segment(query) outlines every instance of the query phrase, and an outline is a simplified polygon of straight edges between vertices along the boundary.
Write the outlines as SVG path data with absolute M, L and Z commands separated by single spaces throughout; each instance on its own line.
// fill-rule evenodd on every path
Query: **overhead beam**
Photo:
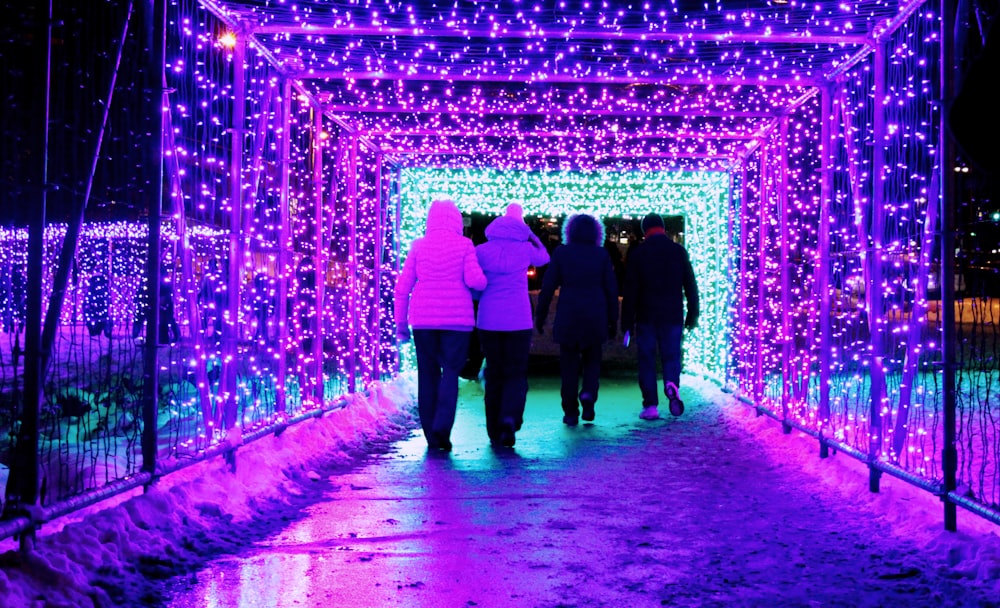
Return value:
M 774 118 L 779 112 L 703 110 L 697 108 L 682 110 L 655 108 L 596 108 L 592 109 L 562 108 L 546 110 L 538 109 L 496 108 L 477 109 L 464 105 L 450 105 L 446 108 L 434 109 L 424 107 L 386 106 L 364 107 L 338 104 L 323 106 L 324 112 L 335 114 L 438 114 L 461 115 L 516 116 L 575 117 L 601 116 L 644 117 L 689 117 L 722 118 Z
M 614 140 L 641 139 L 683 139 L 748 140 L 759 136 L 755 133 L 688 133 L 681 131 L 647 133 L 615 132 L 611 131 L 601 134 L 592 132 L 568 131 L 501 132 L 488 130 L 455 132 L 446 132 L 430 129 L 414 129 L 412 130 L 361 130 L 359 134 L 372 137 L 436 137 L 473 138 L 478 137 L 501 138 L 505 137 L 521 139 L 526 138 L 574 138 L 579 139 L 592 138 Z
M 518 39 L 547 41 L 562 40 L 587 40 L 661 42 L 693 42 L 808 45 L 827 44 L 850 46 L 866 44 L 872 40 L 864 34 L 852 35 L 798 33 L 776 33 L 728 31 L 715 33 L 704 31 L 649 32 L 614 30 L 540 29 L 510 29 L 498 27 L 493 29 L 461 29 L 437 27 L 418 27 L 408 28 L 381 26 L 338 25 L 320 26 L 298 24 L 294 25 L 260 25 L 253 28 L 253 34 L 266 35 L 284 34 L 289 35 L 334 36 L 354 38 L 363 36 L 382 37 L 488 39 L 500 41 Z
M 642 84 L 696 86 L 721 85 L 760 86 L 793 86 L 804 87 L 817 86 L 825 82 L 821 76 L 795 77 L 784 76 L 778 77 L 711 75 L 700 76 L 687 74 L 670 76 L 584 76 L 571 74 L 539 75 L 534 73 L 516 74 L 456 74 L 441 72 L 402 72 L 323 70 L 301 70 L 292 73 L 291 77 L 302 80 L 321 79 L 356 81 L 370 80 L 389 81 L 427 81 L 511 83 L 567 84 Z
M 430 150 L 419 148 L 383 148 L 382 152 L 388 154 L 397 154 L 405 156 L 472 156 L 483 157 L 483 152 L 479 150 L 456 149 L 442 150 Z M 626 159 L 643 158 L 683 158 L 725 160 L 732 160 L 736 156 L 729 154 L 692 153 L 668 152 L 655 153 L 649 152 L 629 153 Z M 546 151 L 544 152 L 533 152 L 518 154 L 516 158 L 543 158 L 552 157 L 585 158 L 592 159 L 602 156 L 606 158 L 619 158 L 619 155 L 593 153 L 588 156 L 578 154 L 564 153 L 557 151 Z M 500 156 L 509 157 L 506 153 Z

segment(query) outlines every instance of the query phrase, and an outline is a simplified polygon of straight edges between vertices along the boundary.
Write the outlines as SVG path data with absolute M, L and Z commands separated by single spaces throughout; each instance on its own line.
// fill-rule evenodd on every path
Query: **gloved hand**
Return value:
M 535 327 L 536 330 L 539 335 L 544 335 L 544 324 L 540 323 L 537 323 Z
M 697 328 L 697 317 L 695 316 L 688 315 L 685 321 L 684 325 L 685 329 L 690 330 Z
M 404 343 L 409 342 L 411 338 L 411 334 L 408 328 L 402 327 L 398 327 L 396 333 L 397 340 L 400 344 Z

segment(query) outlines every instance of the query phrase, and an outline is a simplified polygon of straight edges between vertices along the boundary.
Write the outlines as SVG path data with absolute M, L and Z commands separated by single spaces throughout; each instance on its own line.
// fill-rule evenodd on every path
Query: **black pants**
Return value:
M 421 426 L 429 445 L 435 446 L 438 439 L 449 439 L 456 415 L 458 391 L 458 373 L 465 360 L 470 335 L 469 331 L 438 330 L 430 329 L 414 329 L 412 333 L 416 353 L 418 373 L 418 410 Z
M 597 343 L 589 345 L 560 344 L 561 401 L 563 410 L 566 415 L 573 416 L 579 416 L 579 405 L 578 398 L 582 396 L 592 402 L 597 402 L 602 354 L 602 343 Z M 580 378 L 582 374 L 582 388 L 580 388 Z
M 503 422 L 507 419 L 516 431 L 522 426 L 528 385 L 527 376 L 531 334 L 531 329 L 516 331 L 499 331 L 479 330 L 481 342 L 486 362 L 484 374 L 485 383 L 484 398 L 487 432 L 491 440 L 499 440 Z

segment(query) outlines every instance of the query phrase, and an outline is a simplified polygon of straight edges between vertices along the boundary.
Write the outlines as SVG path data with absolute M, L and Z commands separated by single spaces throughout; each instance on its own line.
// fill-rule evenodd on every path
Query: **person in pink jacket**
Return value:
M 458 375 L 465 362 L 471 333 L 475 323 L 471 290 L 484 290 L 488 282 L 479 264 L 473 242 L 463 235 L 462 215 L 453 201 L 439 201 L 431 202 L 428 214 L 425 236 L 415 239 L 405 260 L 395 288 L 394 314 L 398 341 L 407 342 L 412 336 L 416 353 L 418 381 L 418 410 L 422 429 L 431 449 L 451 450 L 450 436 L 456 413 L 458 390 Z

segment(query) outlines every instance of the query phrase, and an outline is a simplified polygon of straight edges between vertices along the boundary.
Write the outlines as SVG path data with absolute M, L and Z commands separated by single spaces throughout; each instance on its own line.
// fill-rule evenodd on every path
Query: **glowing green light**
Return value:
M 714 171 L 615 172 L 607 171 L 581 172 L 540 172 L 467 169 L 409 169 L 402 170 L 400 245 L 404 256 L 411 240 L 423 234 L 428 205 L 435 199 L 453 199 L 463 212 L 502 215 L 508 203 L 519 203 L 527 215 L 557 217 L 579 212 L 588 212 L 600 218 L 640 218 L 648 212 L 683 216 L 685 220 L 685 241 L 698 282 L 701 304 L 700 327 L 685 338 L 685 370 L 722 379 L 728 352 L 728 305 L 733 281 L 727 272 L 730 253 L 728 245 L 729 173 Z

